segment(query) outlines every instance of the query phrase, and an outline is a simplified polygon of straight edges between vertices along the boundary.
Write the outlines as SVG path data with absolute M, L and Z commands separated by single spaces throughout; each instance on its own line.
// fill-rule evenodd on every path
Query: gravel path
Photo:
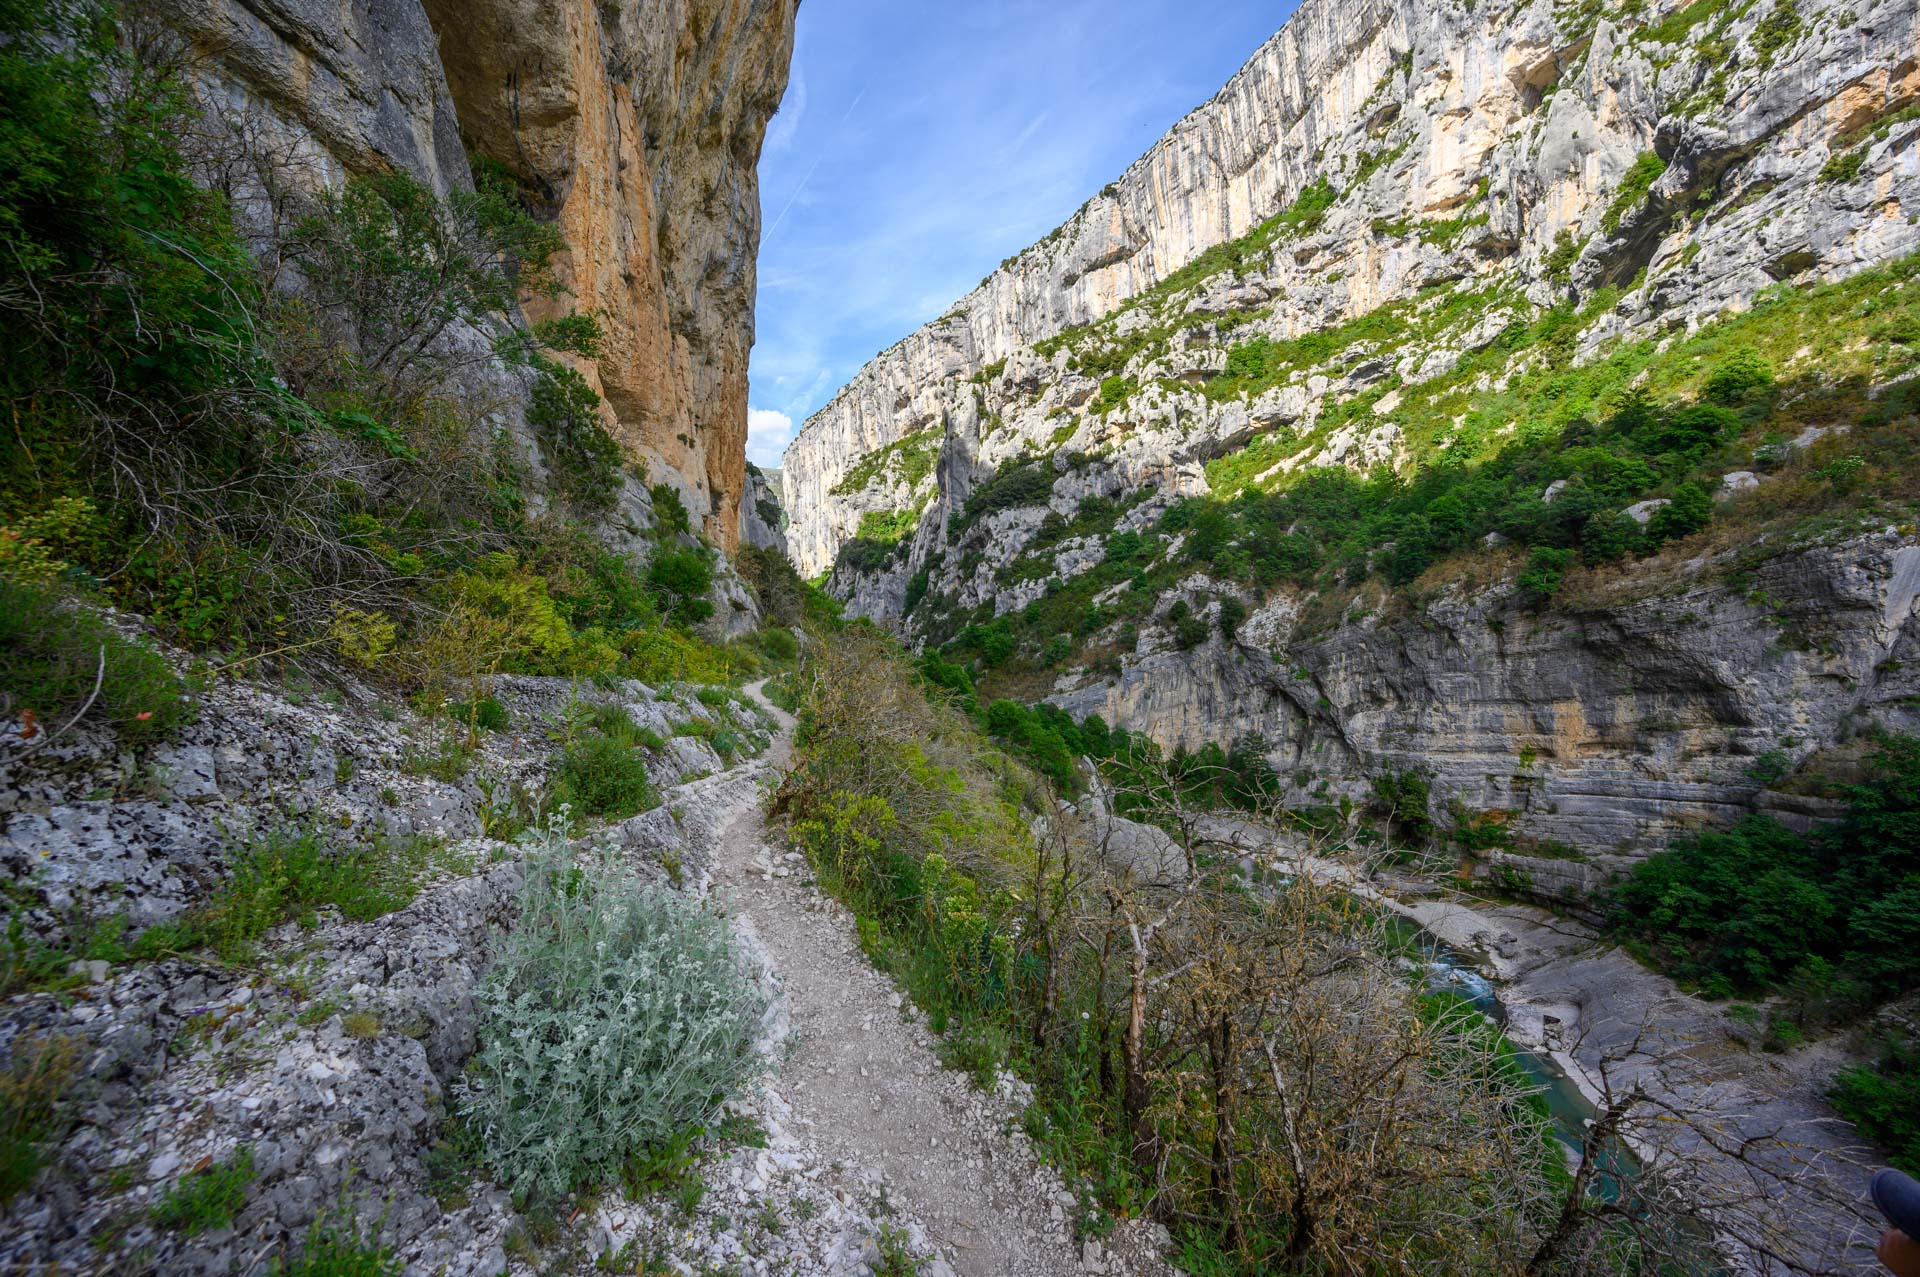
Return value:
M 1166 1235 L 1154 1225 L 1127 1224 L 1102 1242 L 1075 1244 L 1071 1223 L 1080 1209 L 1053 1170 L 1039 1163 L 1017 1124 L 1025 1089 L 1009 1078 L 995 1096 L 976 1090 L 965 1076 L 939 1064 L 929 1031 L 895 987 L 858 950 L 851 914 L 814 888 L 800 854 L 769 844 L 758 803 L 738 811 L 724 832 L 713 869 L 715 896 L 749 918 L 777 970 L 793 1022 L 795 1049 L 771 1086 L 791 1109 L 791 1121 L 832 1157 L 844 1192 L 882 1197 L 907 1222 L 922 1223 L 945 1264 L 962 1277 L 1047 1277 L 1086 1274 L 1156 1274 L 1168 1271 L 1157 1257 Z M 767 758 L 778 771 L 788 763 L 792 719 L 774 710 L 783 732 Z

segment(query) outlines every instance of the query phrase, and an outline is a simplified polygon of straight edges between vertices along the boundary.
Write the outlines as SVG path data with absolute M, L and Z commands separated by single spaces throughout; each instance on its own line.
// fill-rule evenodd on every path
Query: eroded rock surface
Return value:
M 650 463 L 653 481 L 674 484 L 707 534 L 729 549 L 735 544 L 744 480 L 747 366 L 752 337 L 760 215 L 756 168 L 765 126 L 785 93 L 797 0 L 676 0 L 663 4 L 544 3 L 531 0 L 360 0 L 332 7 L 305 0 L 154 0 L 145 16 L 189 45 L 211 109 L 241 123 L 255 168 L 239 185 L 243 211 L 269 198 L 259 187 L 337 182 L 344 175 L 402 169 L 445 194 L 471 186 L 469 149 L 504 167 L 536 196 L 568 242 L 557 268 L 569 296 L 527 301 L 533 319 L 558 309 L 597 313 L 607 336 L 599 357 L 583 366 L 608 404 L 609 424 L 632 457 Z
M 941 318 L 877 357 L 801 431 L 782 469 L 790 557 L 862 614 L 932 644 L 1038 606 L 1098 567 L 1113 571 L 1109 536 L 1149 532 L 1138 568 L 1179 562 L 1180 536 L 1152 531 L 1176 500 L 1273 490 L 1316 468 L 1408 475 L 1456 450 L 1480 460 L 1532 423 L 1497 416 L 1501 393 L 1545 364 L 1594 359 L 1641 340 L 1653 348 L 1751 304 L 1767 287 L 1844 280 L 1920 249 L 1914 103 L 1920 96 L 1920 6 L 1909 0 L 1708 6 L 1662 3 L 1625 15 L 1603 5 L 1307 2 L 1231 81 L 1055 233 L 1008 262 Z M 1486 815 L 1533 844 L 1566 844 L 1521 866 L 1540 886 L 1577 893 L 1680 830 L 1766 808 L 1803 821 L 1826 813 L 1820 803 L 1763 787 L 1756 759 L 1845 757 L 1865 727 L 1912 728 L 1915 536 L 1896 516 L 1800 544 L 1785 536 L 1747 547 L 1765 566 L 1736 572 L 1731 533 L 1698 563 L 1623 567 L 1587 597 L 1528 604 L 1510 586 L 1523 564 L 1498 534 L 1417 590 L 1249 588 L 1194 569 L 1162 598 L 1130 594 L 1124 579 L 1091 599 L 1097 621 L 1064 662 L 1042 656 L 1050 636 L 1022 637 L 1024 667 L 1059 671 L 1050 688 L 1029 677 L 1016 692 L 1189 748 L 1259 736 L 1296 799 L 1366 795 L 1383 772 L 1430 773 L 1437 811 Z M 1817 422 L 1706 477 L 1731 526 L 1777 481 L 1768 464 L 1835 440 L 1844 423 Z M 1566 350 L 1514 344 L 1524 324 L 1553 306 L 1580 318 Z M 1813 349 L 1782 353 L 1782 374 L 1813 385 L 1829 374 Z M 1438 402 L 1496 405 L 1487 421 L 1420 413 Z M 1669 502 L 1660 496 L 1617 511 L 1645 528 Z M 1204 642 L 1178 639 L 1179 607 L 1208 622 Z M 1267 355 L 1288 361 L 1274 379 L 1234 371 Z M 910 529 L 893 547 L 859 534 L 890 522 Z M 1090 506 L 1106 511 L 1096 535 L 1072 535 Z M 1223 601 L 1251 613 L 1228 640 Z

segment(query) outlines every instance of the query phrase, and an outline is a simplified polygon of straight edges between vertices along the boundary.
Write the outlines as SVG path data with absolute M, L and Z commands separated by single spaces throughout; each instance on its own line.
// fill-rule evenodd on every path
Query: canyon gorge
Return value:
M 763 273 L 762 160 L 821 0 L 14 0 L 0 18 L 0 654 L 0 1266 L 9 1272 L 342 1277 L 628 1272 L 655 1277 L 1096 1277 L 1355 1272 L 1553 1276 L 1879 1272 L 1868 1173 L 1920 1162 L 1920 1 L 1916 0 L 1305 0 L 1277 8 L 1245 64 L 1063 223 L 866 364 L 805 421 L 776 466 L 749 461 L 749 368 Z
M 1903 515 L 1810 543 L 1765 514 L 1768 464 L 1811 447 L 1846 454 L 1844 410 L 1810 403 L 1804 423 L 1703 478 L 1728 525 L 1747 521 L 1751 544 L 1596 570 L 1544 610 L 1512 588 L 1505 533 L 1410 582 L 1257 583 L 1191 560 L 1142 596 L 1112 567 L 1111 534 L 1147 531 L 1183 498 L 1249 499 L 1328 466 L 1363 473 L 1481 457 L 1604 405 L 1588 386 L 1547 383 L 1547 364 L 1635 365 L 1614 383 L 1662 386 L 1739 342 L 1714 326 L 1789 286 L 1839 283 L 1920 248 L 1906 126 L 1887 127 L 1920 93 L 1911 5 L 1797 5 L 1790 25 L 1767 6 L 1428 5 L 1307 3 L 1230 83 L 1048 238 L 1007 262 L 943 316 L 879 356 L 804 427 L 782 469 L 792 557 L 850 605 L 931 648 L 1002 616 L 1016 622 L 1021 694 L 1191 749 L 1253 736 L 1298 790 L 1362 798 L 1381 772 L 1429 771 L 1438 804 L 1494 813 L 1531 841 L 1576 846 L 1594 858 L 1518 866 L 1581 891 L 1678 830 L 1762 806 L 1809 818 L 1820 805 L 1749 779 L 1755 757 L 1782 749 L 1796 768 L 1856 739 L 1866 722 L 1912 728 L 1916 547 Z M 1808 334 L 1778 360 L 1781 380 L 1860 377 L 1870 400 L 1904 383 L 1906 357 L 1858 371 L 1835 346 L 1858 339 Z M 1216 614 L 1225 599 L 1247 619 L 1199 644 L 1175 642 L 1172 607 Z M 1569 324 L 1552 350 L 1522 339 L 1523 327 L 1559 307 Z M 1030 460 L 1039 477 L 1002 502 L 974 498 Z M 1180 551 L 1169 534 L 1126 566 L 1156 569 Z M 1549 506 L 1579 475 L 1553 475 L 1535 493 Z M 1107 619 L 1091 632 L 1075 625 L 1090 605 Z M 1071 652 L 1038 660 L 1061 634 Z

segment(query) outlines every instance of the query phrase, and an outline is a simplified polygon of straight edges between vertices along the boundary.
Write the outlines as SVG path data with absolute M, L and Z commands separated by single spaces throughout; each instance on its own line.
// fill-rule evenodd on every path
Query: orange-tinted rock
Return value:
M 425 0 L 463 132 L 474 150 L 506 165 L 548 201 L 569 248 L 559 269 L 573 295 L 561 305 L 598 314 L 608 339 L 591 373 L 608 404 L 611 428 L 632 455 L 647 458 L 656 481 L 675 482 L 714 540 L 731 549 L 736 544 L 744 471 L 748 355 L 751 347 L 760 215 L 756 168 L 765 128 L 786 89 L 797 0 L 672 0 L 644 5 L 590 3 L 586 0 Z M 536 319 L 548 304 L 528 305 Z

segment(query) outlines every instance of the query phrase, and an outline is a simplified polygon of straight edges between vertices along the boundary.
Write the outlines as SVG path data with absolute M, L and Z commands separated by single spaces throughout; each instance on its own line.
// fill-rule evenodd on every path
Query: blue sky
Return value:
M 1285 20 L 1295 0 L 804 0 L 800 7 L 794 73 L 784 104 L 770 126 L 760 169 L 764 224 L 751 395 L 749 458 L 772 467 L 794 432 L 875 354 L 946 309 L 1006 257 L 1038 240 L 1152 145 L 1167 128 L 1214 93 Z

